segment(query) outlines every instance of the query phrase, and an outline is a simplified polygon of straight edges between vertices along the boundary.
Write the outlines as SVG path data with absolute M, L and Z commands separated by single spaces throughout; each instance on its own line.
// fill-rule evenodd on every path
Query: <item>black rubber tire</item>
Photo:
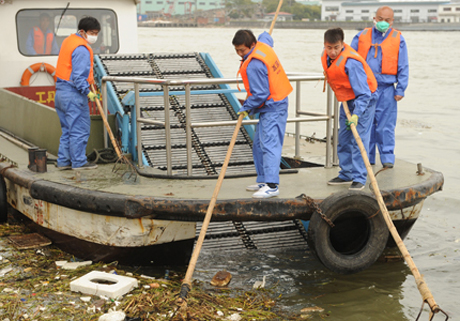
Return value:
M 0 175 L 0 223 L 5 223 L 7 222 L 8 212 L 8 207 L 6 193 L 6 185 L 3 176 Z
M 387 243 L 389 232 L 376 200 L 369 194 L 362 192 L 353 192 L 347 191 L 334 194 L 326 198 L 320 205 L 322 212 L 336 225 L 332 229 L 315 211 L 310 220 L 307 241 L 310 248 L 320 261 L 329 269 L 340 274 L 350 274 L 359 272 L 371 266 L 381 255 Z

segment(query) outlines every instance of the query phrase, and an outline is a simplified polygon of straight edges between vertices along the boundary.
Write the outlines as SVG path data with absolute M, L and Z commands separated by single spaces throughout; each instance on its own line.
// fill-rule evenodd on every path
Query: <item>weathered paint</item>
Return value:
M 422 199 L 422 201 L 412 206 L 407 207 L 397 210 L 389 211 L 390 216 L 393 221 L 398 220 L 414 220 L 418 218 L 420 213 L 423 206 L 424 201 Z
M 38 225 L 44 228 L 90 242 L 108 246 L 131 247 L 139 247 L 166 243 L 183 240 L 194 239 L 195 235 L 195 222 L 187 222 L 156 220 L 145 218 L 132 219 L 123 217 L 99 215 L 67 208 L 41 200 L 32 198 L 25 187 L 17 185 L 6 179 L 6 183 L 8 192 L 7 197 L 9 203 L 18 211 Z
M 44 180 L 37 179 L 26 172 L 15 168 L 7 168 L 6 164 L 0 163 L 0 169 L 5 168 L 3 175 L 19 186 L 27 187 L 32 198 L 79 211 L 111 217 L 121 217 L 126 219 L 145 218 L 163 220 L 194 222 L 203 221 L 209 202 L 208 200 L 162 198 L 145 196 L 134 196 L 91 190 Z M 217 201 L 214 209 L 212 221 L 283 221 L 296 219 L 309 220 L 315 209 L 300 197 L 287 199 L 275 198 L 262 200 L 254 199 L 225 199 Z M 428 179 L 418 184 L 391 190 L 381 191 L 388 210 L 398 212 L 402 210 L 407 212 L 430 195 L 442 189 L 444 179 L 441 173 L 433 171 Z M 321 203 L 322 199 L 316 199 L 316 203 Z

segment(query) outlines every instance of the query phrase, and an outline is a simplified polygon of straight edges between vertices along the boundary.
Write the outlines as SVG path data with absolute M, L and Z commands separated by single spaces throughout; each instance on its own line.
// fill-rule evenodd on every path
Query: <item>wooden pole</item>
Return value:
M 428 287 L 416 266 L 411 256 L 402 240 L 391 219 L 381 194 L 379 187 L 368 158 L 367 153 L 360 137 L 353 122 L 350 126 L 351 130 L 360 150 L 364 162 L 371 182 L 372 190 L 377 200 L 379 206 L 388 228 L 395 242 L 414 276 L 418 289 L 422 297 L 423 301 L 428 303 L 431 309 L 431 313 L 436 313 L 440 311 L 440 307 L 436 303 Z M 347 117 L 348 121 L 352 118 L 346 101 L 343 102 L 343 107 Z
M 209 205 L 201 228 L 200 233 L 193 252 L 187 269 L 186 274 L 182 283 L 182 287 L 183 289 L 185 284 L 190 290 L 191 286 L 191 279 L 196 266 L 197 261 L 203 244 L 207 229 L 209 225 L 219 192 L 222 185 L 225 174 L 231 155 L 233 149 L 236 141 L 237 136 L 243 120 L 243 114 L 240 114 L 231 140 L 225 160 L 221 170 Z M 187 298 L 179 298 L 177 302 L 181 304 Z
M 108 123 L 108 122 L 102 107 L 98 98 L 96 97 L 95 101 L 99 111 L 110 138 L 113 146 L 116 152 L 118 157 L 121 158 L 122 154 L 117 142 Z M 92 92 L 96 94 L 96 92 L 95 88 L 93 84 L 91 84 L 91 88 Z
M 181 291 L 177 300 L 178 305 L 185 305 L 188 293 L 191 288 L 191 281 L 202 246 L 212 215 L 213 211 L 225 174 L 229 162 L 243 119 L 243 113 L 241 113 L 238 118 L 237 124 L 234 131 L 226 156 L 224 163 L 221 170 L 208 208 L 200 231 L 199 237 L 196 244 L 181 286 Z M 270 36 L 272 33 L 276 19 L 282 4 L 282 0 L 280 0 L 278 7 L 269 32 Z
M 275 25 L 276 20 L 283 2 L 283 0 L 280 0 L 274 17 L 269 30 L 269 34 L 271 35 Z

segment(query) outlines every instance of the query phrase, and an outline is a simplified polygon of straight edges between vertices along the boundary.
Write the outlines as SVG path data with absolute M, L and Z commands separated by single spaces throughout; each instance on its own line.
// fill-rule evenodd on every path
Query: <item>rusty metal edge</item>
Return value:
M 26 172 L 15 168 L 7 168 L 8 164 L 0 163 L 0 172 L 3 168 L 3 176 L 16 184 L 26 187 L 33 198 L 77 210 L 102 215 L 132 218 L 138 218 L 145 217 L 155 219 L 185 221 L 202 221 L 206 213 L 208 200 L 158 198 L 142 196 L 133 196 L 85 189 L 35 178 Z M 309 205 L 302 198 L 285 199 L 275 198 L 263 200 L 249 199 L 235 199 L 219 200 L 216 204 L 213 216 L 213 221 L 281 221 L 297 219 L 309 220 L 314 211 L 313 207 Z M 404 188 L 382 191 L 385 202 L 389 210 L 396 210 L 417 204 L 432 194 L 443 189 L 444 178 L 441 172 L 424 169 L 431 174 L 430 178 L 422 183 Z M 323 199 L 317 199 L 316 202 L 320 203 Z

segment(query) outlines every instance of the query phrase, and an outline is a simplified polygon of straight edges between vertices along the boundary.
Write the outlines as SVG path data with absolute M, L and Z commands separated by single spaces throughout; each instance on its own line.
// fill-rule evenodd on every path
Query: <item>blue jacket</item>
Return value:
M 275 102 L 273 99 L 267 100 L 270 94 L 267 68 L 263 62 L 257 59 L 252 59 L 247 68 L 248 79 L 252 96 L 248 97 L 239 111 L 248 111 L 251 115 L 256 113 L 271 112 L 275 111 L 280 108 L 287 108 L 288 104 L 288 98 Z M 272 47 L 273 47 L 273 39 L 267 32 L 263 32 L 258 38 L 258 40 Z M 243 62 L 252 53 L 252 49 L 243 59 Z M 258 107 L 265 103 L 265 105 L 258 109 Z
M 90 54 L 88 50 L 85 46 L 79 46 L 73 51 L 72 56 L 72 70 L 70 78 L 70 81 L 62 80 L 64 79 L 57 78 L 56 86 L 56 90 L 64 90 L 73 89 L 79 91 L 81 94 L 86 95 L 89 93 L 89 84 L 87 80 L 89 76 L 91 66 L 90 61 Z M 80 38 L 82 36 L 77 33 Z
M 404 93 L 408 85 L 409 75 L 408 53 L 406 43 L 404 38 L 401 34 L 401 38 L 398 60 L 398 70 L 397 75 L 391 75 L 381 74 L 382 56 L 382 51 L 378 49 L 377 58 L 374 58 L 376 48 L 372 47 L 369 50 L 367 57 L 364 57 L 366 61 L 374 73 L 379 86 L 388 86 L 396 83 L 395 95 L 404 96 Z M 372 29 L 372 43 L 381 44 L 391 33 L 392 27 L 385 34 L 379 31 L 374 26 Z M 351 47 L 358 51 L 359 38 L 362 32 L 361 30 L 352 40 Z

